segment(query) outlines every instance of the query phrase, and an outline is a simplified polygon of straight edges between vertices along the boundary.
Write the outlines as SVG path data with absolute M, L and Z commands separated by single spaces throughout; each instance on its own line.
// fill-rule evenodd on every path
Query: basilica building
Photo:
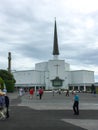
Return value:
M 24 87 L 29 88 L 33 87 L 35 90 L 41 87 L 45 89 L 45 90 L 60 89 L 66 89 L 75 90 L 84 91 L 89 90 L 91 86 L 94 82 L 94 71 L 84 70 L 75 70 L 71 71 L 70 68 L 70 64 L 65 62 L 64 60 L 60 59 L 59 58 L 59 48 L 58 44 L 57 29 L 56 21 L 55 19 L 54 30 L 54 34 L 53 51 L 53 59 L 51 59 L 47 61 L 35 64 L 35 69 L 33 70 L 27 70 L 17 71 L 13 72 L 14 77 L 16 81 L 15 87 Z

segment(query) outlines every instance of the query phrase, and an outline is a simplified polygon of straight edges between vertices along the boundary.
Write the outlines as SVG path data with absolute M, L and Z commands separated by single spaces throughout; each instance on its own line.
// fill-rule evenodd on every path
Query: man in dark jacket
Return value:
M 6 94 L 5 96 L 5 106 L 7 110 L 6 114 L 6 118 L 9 118 L 9 98 Z

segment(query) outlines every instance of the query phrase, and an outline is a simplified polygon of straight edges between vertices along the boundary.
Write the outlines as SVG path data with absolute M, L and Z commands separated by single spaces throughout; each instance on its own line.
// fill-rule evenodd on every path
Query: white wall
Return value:
M 68 89 L 69 79 L 70 81 L 69 72 L 70 71 L 65 71 L 65 77 L 64 84 L 64 88 Z
M 69 63 L 65 63 L 65 71 L 70 71 L 70 64 Z
M 64 60 L 49 60 L 48 64 L 48 68 L 50 80 L 52 80 L 56 78 L 58 75 L 59 78 L 64 80 L 65 78 L 65 73 L 64 72 L 65 68 L 65 64 Z
M 78 83 L 76 84 L 81 83 L 94 83 L 94 72 L 92 71 L 83 70 L 79 70 L 77 71 L 71 71 L 69 72 L 70 74 L 69 73 L 70 77 L 70 82 L 71 84 Z
M 19 71 L 13 72 L 13 74 L 17 84 L 44 84 L 45 83 L 44 78 L 44 72 L 40 71 L 32 70 L 28 71 L 30 70 L 26 71 Z
M 43 62 L 35 64 L 35 70 L 42 71 L 47 71 L 48 67 L 47 69 L 48 65 L 47 66 L 48 62 Z

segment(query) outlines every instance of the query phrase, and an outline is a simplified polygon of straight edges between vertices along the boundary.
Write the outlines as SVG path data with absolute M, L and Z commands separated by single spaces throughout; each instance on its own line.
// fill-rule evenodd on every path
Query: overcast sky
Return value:
M 98 0 L 0 0 L 0 56 L 0 69 L 8 69 L 8 52 L 11 52 L 12 56 L 12 70 L 29 70 L 34 69 L 35 63 L 47 61 L 54 58 L 52 54 L 53 48 L 53 42 L 54 24 L 55 16 L 56 18 L 57 24 L 59 51 L 60 52 L 59 59 L 63 59 L 70 64 L 71 70 L 78 70 L 82 69 L 87 70 L 91 70 L 95 72 L 95 81 L 98 81 Z

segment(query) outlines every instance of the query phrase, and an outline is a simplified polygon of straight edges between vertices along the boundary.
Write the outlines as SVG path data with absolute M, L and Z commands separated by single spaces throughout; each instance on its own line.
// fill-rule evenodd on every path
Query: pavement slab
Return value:
M 98 130 L 98 120 L 84 119 L 62 119 L 62 121 L 67 122 L 71 124 L 73 124 L 82 128 L 84 128 L 88 130 Z

